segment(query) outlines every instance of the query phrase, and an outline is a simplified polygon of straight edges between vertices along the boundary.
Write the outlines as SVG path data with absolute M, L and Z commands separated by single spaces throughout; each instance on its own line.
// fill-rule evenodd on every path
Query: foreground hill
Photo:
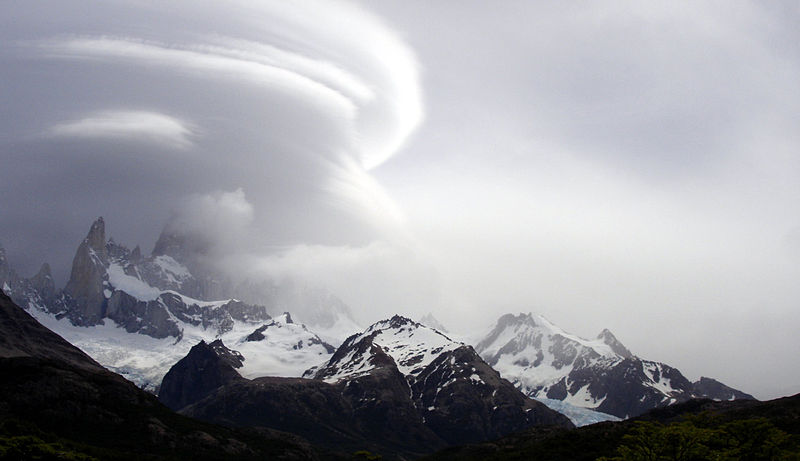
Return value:
M 749 400 L 733 401 L 693 400 L 650 411 L 637 418 L 618 422 L 604 422 L 570 430 L 552 427 L 533 428 L 491 442 L 449 448 L 421 459 L 428 461 L 512 460 L 549 461 L 614 461 L 654 459 L 670 459 L 701 460 L 709 459 L 732 460 L 800 460 L 800 394 L 794 396 L 763 402 Z
M 11 459 L 31 459 L 48 454 L 55 459 L 149 459 L 321 459 L 320 455 L 309 444 L 294 436 L 263 430 L 238 431 L 197 421 L 174 413 L 158 402 L 156 398 L 120 376 L 105 369 L 85 354 L 43 326 L 11 301 L 4 293 L 0 293 L 0 453 Z

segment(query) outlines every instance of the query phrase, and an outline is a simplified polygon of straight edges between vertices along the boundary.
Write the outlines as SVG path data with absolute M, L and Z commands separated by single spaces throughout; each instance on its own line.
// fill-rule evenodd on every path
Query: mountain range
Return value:
M 56 290 L 47 264 L 31 279 L 18 276 L 5 257 L 5 251 L 0 248 L 0 287 L 41 322 L 83 349 L 104 365 L 154 393 L 166 371 L 200 340 L 212 341 L 219 338 L 234 344 L 247 359 L 243 374 L 250 376 L 275 375 L 298 376 L 309 367 L 325 361 L 335 349 L 329 342 L 339 342 L 345 337 L 361 329 L 353 320 L 348 307 L 333 295 L 313 287 L 304 288 L 299 283 L 239 282 L 239 290 L 263 303 L 247 303 L 231 296 L 233 284 L 203 261 L 200 244 L 165 227 L 150 256 L 144 257 L 138 246 L 131 250 L 105 237 L 105 221 L 100 217 L 91 226 L 86 238 L 78 245 L 68 282 L 62 290 Z M 320 335 L 292 319 L 298 312 L 315 323 Z M 289 305 L 293 307 L 291 315 L 279 310 Z
M 547 401 L 560 401 L 576 407 L 586 408 L 623 418 L 640 415 L 648 410 L 696 398 L 708 398 L 717 400 L 754 399 L 753 396 L 729 387 L 713 379 L 704 377 L 692 383 L 677 369 L 666 364 L 639 358 L 626 348 L 609 330 L 605 329 L 593 340 L 587 340 L 568 333 L 541 316 L 529 314 L 507 315 L 501 317 L 489 334 L 476 344 L 475 349 L 487 362 L 529 396 Z
M 444 445 L 463 442 L 448 430 L 457 413 L 476 420 L 458 423 L 459 431 L 471 431 L 469 439 L 494 437 L 505 431 L 534 423 L 544 408 L 533 398 L 566 415 L 577 425 L 636 416 L 652 409 L 699 397 L 724 400 L 753 398 L 708 377 L 691 383 L 674 367 L 634 356 L 609 330 L 603 330 L 594 341 L 573 336 L 540 316 L 531 314 L 504 315 L 473 348 L 447 337 L 446 330 L 430 313 L 419 323 L 398 315 L 362 330 L 353 319 L 348 307 L 331 293 L 295 282 L 249 281 L 232 282 L 207 262 L 206 246 L 195 237 L 177 232 L 168 223 L 148 257 L 137 247 L 131 250 L 106 237 L 104 219 L 93 222 L 85 239 L 78 245 L 69 280 L 63 289 L 56 290 L 47 264 L 29 280 L 16 274 L 0 247 L 0 287 L 40 322 L 82 349 L 100 363 L 156 394 L 169 370 L 201 344 L 214 344 L 239 358 L 232 366 L 239 389 L 252 379 L 268 377 L 305 378 L 297 383 L 315 382 L 317 386 L 377 380 L 398 393 L 390 399 L 420 419 L 429 439 Z M 486 389 L 508 396 L 518 391 L 525 399 L 513 398 L 514 405 L 498 404 Z M 205 414 L 199 399 L 191 412 L 214 421 L 227 418 L 215 410 Z M 186 405 L 169 404 L 182 412 Z M 506 427 L 496 419 L 515 422 Z M 462 397 L 454 390 L 467 389 Z M 437 444 L 425 442 L 425 450 Z
M 216 423 L 238 426 L 260 426 L 292 432 L 330 449 L 366 447 L 379 453 L 400 453 L 407 456 L 417 456 L 447 446 L 494 438 L 538 425 L 573 426 L 569 419 L 541 403 L 527 397 L 485 363 L 471 347 L 454 341 L 441 333 L 404 317 L 397 316 L 372 325 L 362 333 L 350 337 L 340 346 L 327 363 L 309 370 L 304 375 L 308 379 L 269 377 L 247 380 L 235 371 L 240 364 L 235 353 L 220 344 L 199 343 L 167 373 L 160 388 L 159 400 L 186 415 Z

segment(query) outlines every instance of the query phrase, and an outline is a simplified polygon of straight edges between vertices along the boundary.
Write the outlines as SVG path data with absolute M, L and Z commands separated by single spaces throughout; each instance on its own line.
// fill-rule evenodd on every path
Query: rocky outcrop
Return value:
M 107 279 L 106 269 L 108 262 L 108 253 L 106 249 L 105 230 L 105 224 L 101 216 L 93 223 L 87 236 L 80 245 L 73 260 L 70 278 L 63 291 L 70 301 L 73 308 L 68 315 L 73 323 L 80 326 L 88 326 L 98 324 L 104 316 L 106 306 L 104 292 L 104 283 Z
M 572 427 L 567 418 L 542 404 L 525 396 L 481 359 L 471 346 L 463 346 L 454 350 L 441 354 L 413 380 L 411 386 L 416 406 L 424 416 L 427 426 L 447 442 L 454 445 L 497 438 L 536 425 L 550 425 Z
M 106 317 L 114 321 L 130 333 L 139 333 L 158 338 L 164 338 L 169 336 L 181 338 L 182 332 L 177 323 L 172 319 L 165 303 L 160 297 L 153 301 L 141 301 L 121 290 L 115 290 L 107 300 Z
M 202 342 L 191 348 L 188 355 L 175 364 L 164 377 L 159 392 L 159 400 L 172 409 L 178 410 L 190 404 L 201 400 L 223 385 L 243 379 L 236 370 L 235 365 L 241 366 L 241 356 L 237 356 L 220 342 L 212 345 Z M 231 357 L 237 357 L 239 361 L 234 361 Z
M 742 400 L 757 400 L 751 395 L 732 388 L 712 378 L 702 377 L 697 381 L 692 384 L 691 391 L 693 396 L 697 398 L 706 398 L 719 401 Z
M 29 280 L 34 291 L 35 289 L 45 302 L 49 302 L 55 299 L 56 293 L 55 285 L 52 276 L 51 269 L 48 263 L 44 263 L 38 272 Z

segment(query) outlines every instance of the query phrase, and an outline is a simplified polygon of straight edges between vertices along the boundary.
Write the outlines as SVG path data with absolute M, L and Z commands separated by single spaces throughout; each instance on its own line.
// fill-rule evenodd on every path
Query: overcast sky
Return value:
M 214 238 L 222 266 L 243 277 L 301 277 L 329 288 L 347 302 L 364 325 L 397 312 L 417 318 L 430 311 L 452 330 L 479 335 L 504 312 L 539 312 L 566 330 L 591 338 L 607 327 L 638 356 L 675 365 L 693 380 L 704 374 L 766 399 L 800 391 L 800 145 L 800 9 L 795 2 L 577 2 L 368 1 L 355 3 L 261 1 L 113 1 L 0 2 L 0 238 L 14 266 L 29 277 L 46 260 L 63 287 L 75 249 L 97 215 L 106 217 L 107 231 L 120 243 L 150 251 L 167 218 Z

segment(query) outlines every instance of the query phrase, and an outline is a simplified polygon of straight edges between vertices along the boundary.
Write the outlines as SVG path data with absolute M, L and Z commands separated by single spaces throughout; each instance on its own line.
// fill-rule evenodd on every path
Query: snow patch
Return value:
M 110 285 L 119 290 L 123 291 L 141 301 L 152 301 L 158 298 L 161 293 L 160 290 L 149 285 L 138 278 L 125 274 L 124 269 L 119 264 L 111 263 L 107 269 L 108 279 Z

